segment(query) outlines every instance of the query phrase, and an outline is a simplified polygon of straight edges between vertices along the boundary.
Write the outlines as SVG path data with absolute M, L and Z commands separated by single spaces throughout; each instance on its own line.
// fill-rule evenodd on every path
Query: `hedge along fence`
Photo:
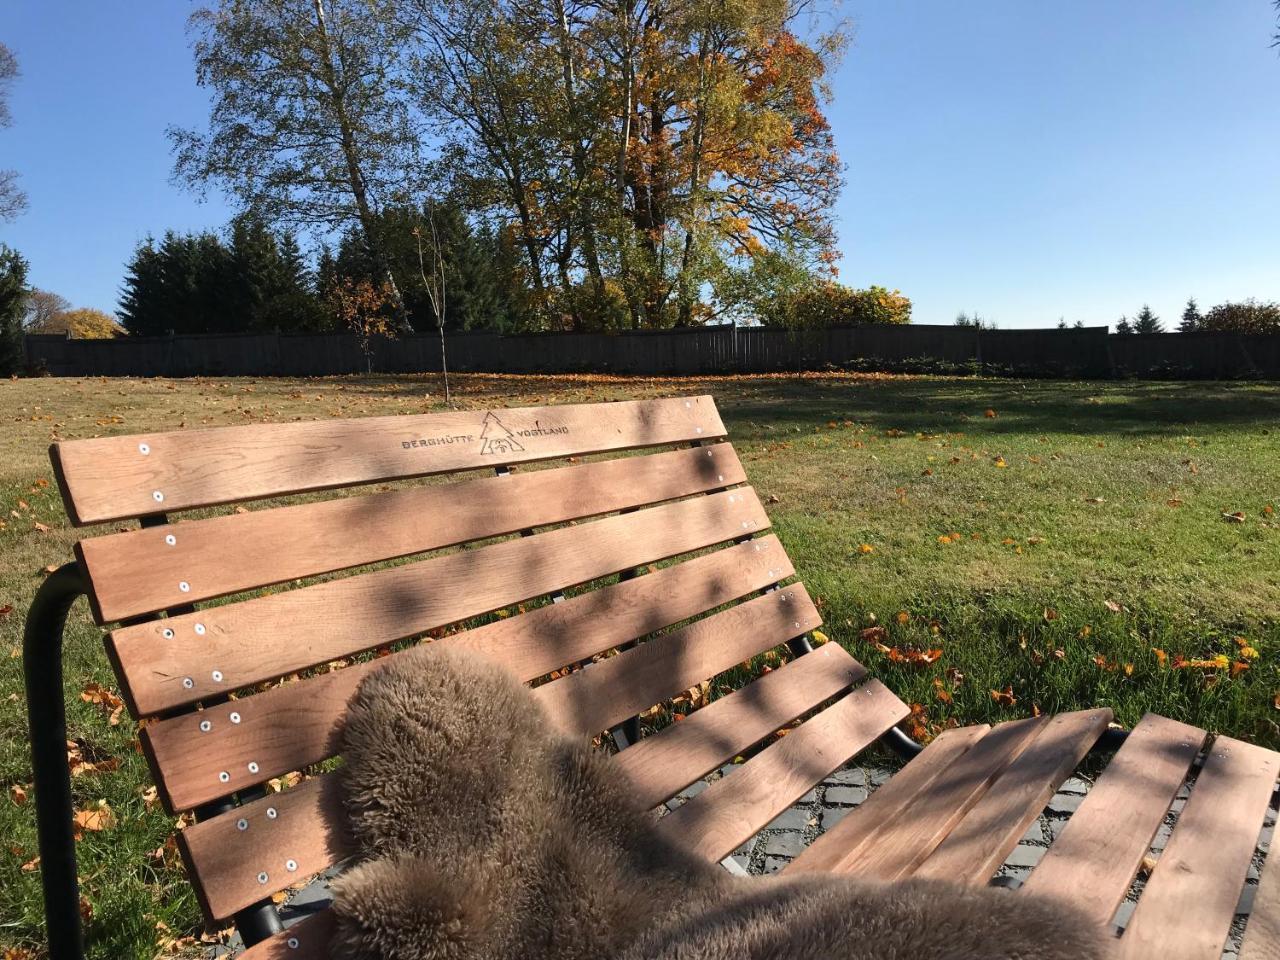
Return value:
M 606 372 L 624 374 L 677 375 L 843 369 L 1005 373 L 1017 375 L 1104 378 L 1125 375 L 1225 379 L 1256 378 L 1280 379 L 1280 335 L 1187 334 L 1109 335 L 1105 326 L 1079 329 L 989 330 L 937 325 L 875 325 L 800 331 L 775 329 L 719 327 L 616 333 L 555 333 L 504 335 L 492 332 L 460 332 L 446 336 L 450 370 L 507 373 Z M 281 334 L 277 333 L 79 340 L 56 336 L 27 336 L 24 341 L 29 369 L 57 376 L 297 376 L 365 373 L 366 360 L 355 337 L 347 334 Z M 439 337 L 434 333 L 372 343 L 372 369 L 381 373 L 439 372 L 441 365 Z

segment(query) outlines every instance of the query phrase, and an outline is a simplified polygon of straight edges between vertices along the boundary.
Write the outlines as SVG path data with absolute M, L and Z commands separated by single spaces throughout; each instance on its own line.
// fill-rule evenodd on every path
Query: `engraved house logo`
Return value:
M 524 450 L 523 446 L 515 439 L 515 435 L 490 411 L 484 419 L 480 436 L 482 443 L 481 454 L 507 454 Z

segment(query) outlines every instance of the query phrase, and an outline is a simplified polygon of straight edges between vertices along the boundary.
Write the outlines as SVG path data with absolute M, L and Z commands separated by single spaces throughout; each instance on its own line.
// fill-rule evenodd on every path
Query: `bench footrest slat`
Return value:
M 1120 960 L 1137 960 L 1165 956 L 1186 960 L 1216 960 L 1220 956 L 1280 769 L 1280 754 L 1221 735 L 1214 741 L 1184 809 L 1122 935 L 1119 953 Z
M 829 830 L 821 835 L 784 869 L 787 874 L 846 872 L 867 843 L 875 844 L 915 798 L 929 789 L 964 754 L 990 731 L 989 724 L 946 730 L 927 746 L 924 751 Z
M 996 781 L 917 870 L 915 875 L 972 884 L 987 884 L 1060 785 L 1067 778 L 1112 720 L 1112 711 L 1104 708 L 1056 715 L 1046 723 L 1029 746 L 1012 760 Z
M 1123 900 L 1155 834 L 1205 740 L 1205 731 L 1149 713 L 1134 729 L 1021 889 L 1028 892 L 1049 894 L 1069 901 L 1099 925 L 1108 923 Z

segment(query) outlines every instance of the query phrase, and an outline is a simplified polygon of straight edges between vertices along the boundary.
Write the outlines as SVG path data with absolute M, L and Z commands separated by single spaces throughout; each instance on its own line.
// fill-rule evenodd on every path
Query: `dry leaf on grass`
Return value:
M 73 818 L 75 836 L 78 840 L 84 831 L 97 832 L 114 828 L 117 822 L 115 814 L 106 801 L 102 800 L 92 807 L 76 811 Z
M 990 689 L 990 694 L 993 701 L 1002 706 L 1013 706 L 1018 702 L 1011 685 L 1007 685 L 1003 690 Z

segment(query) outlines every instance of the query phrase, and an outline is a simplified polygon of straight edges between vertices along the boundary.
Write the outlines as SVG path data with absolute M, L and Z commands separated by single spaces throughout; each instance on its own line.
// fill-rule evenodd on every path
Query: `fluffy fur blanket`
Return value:
M 881 887 L 842 877 L 734 878 L 717 865 L 693 858 L 655 833 L 652 818 L 635 806 L 604 755 L 554 730 L 527 689 L 499 668 L 482 660 L 430 645 L 397 658 L 365 680 L 351 706 L 345 731 L 345 801 L 362 859 L 334 884 L 338 933 L 332 956 L 393 960 L 862 960 L 1094 960 L 1108 956 L 1107 938 L 1058 904 L 997 890 L 953 888 L 916 881 Z

